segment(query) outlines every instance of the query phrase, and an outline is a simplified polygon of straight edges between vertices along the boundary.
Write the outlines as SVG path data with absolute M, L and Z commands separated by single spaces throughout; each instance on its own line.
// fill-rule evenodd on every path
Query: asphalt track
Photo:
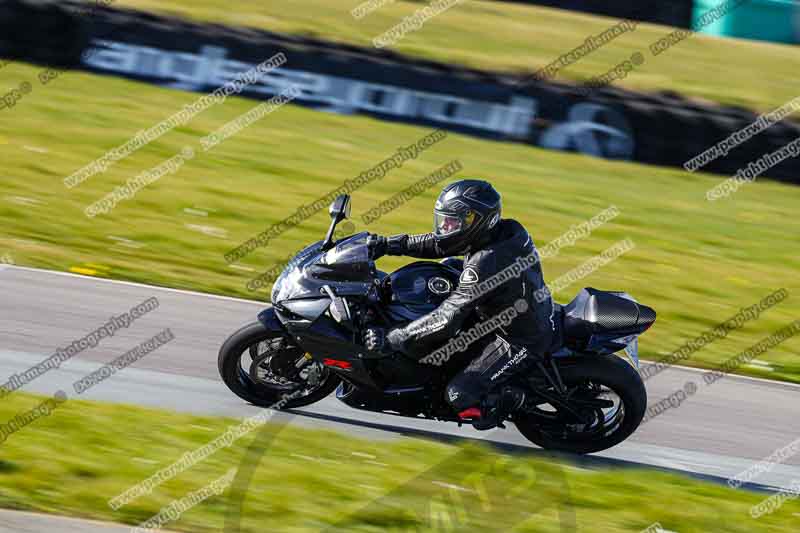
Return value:
M 32 513 L 0 509 L 0 533 L 131 533 L 131 526 L 111 523 Z M 161 533 L 171 533 L 162 528 Z
M 63 388 L 71 398 L 76 396 L 71 384 L 168 327 L 174 332 L 174 340 L 81 395 L 81 399 L 93 399 L 209 415 L 247 416 L 260 411 L 232 395 L 217 376 L 216 360 L 219 347 L 234 330 L 254 320 L 263 303 L 26 268 L 10 267 L 0 270 L 0 384 L 51 355 L 57 347 L 67 346 L 105 323 L 111 315 L 117 315 L 155 295 L 161 306 L 121 331 L 26 385 L 23 390 L 50 395 Z M 698 383 L 698 391 L 677 408 L 668 410 L 641 427 L 626 443 L 579 461 L 585 467 L 647 466 L 683 472 L 722 483 L 800 437 L 800 423 L 796 415 L 800 386 L 733 376 L 706 387 L 699 371 L 674 366 L 646 382 L 651 405 L 691 381 Z M 456 425 L 352 410 L 332 397 L 297 411 L 292 424 L 338 429 L 363 438 L 378 439 L 416 437 L 439 439 L 484 439 L 506 450 L 535 452 L 536 448 L 513 429 L 480 432 Z M 800 480 L 800 453 L 775 466 L 747 486 L 756 490 L 788 488 L 793 480 Z

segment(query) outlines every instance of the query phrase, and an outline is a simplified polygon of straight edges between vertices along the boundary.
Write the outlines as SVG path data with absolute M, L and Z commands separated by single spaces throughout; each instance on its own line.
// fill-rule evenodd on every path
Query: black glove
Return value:
M 364 344 L 367 350 L 386 354 L 398 351 L 403 351 L 400 340 L 399 329 L 393 329 L 387 332 L 384 328 L 368 328 L 364 334 Z
M 369 249 L 370 259 L 376 260 L 386 255 L 387 249 L 387 238 L 379 235 L 370 234 L 367 240 L 367 245 Z
M 386 344 L 386 331 L 382 328 L 368 328 L 364 335 L 364 345 L 368 351 L 383 352 Z

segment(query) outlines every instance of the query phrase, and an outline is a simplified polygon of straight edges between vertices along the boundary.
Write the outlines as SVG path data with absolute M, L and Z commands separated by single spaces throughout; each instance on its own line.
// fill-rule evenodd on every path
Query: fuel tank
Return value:
M 427 261 L 418 261 L 405 266 L 392 273 L 383 281 L 385 292 L 389 297 L 389 310 L 393 317 L 399 320 L 412 320 L 435 309 L 450 295 L 457 285 L 460 272 L 451 266 L 442 263 Z

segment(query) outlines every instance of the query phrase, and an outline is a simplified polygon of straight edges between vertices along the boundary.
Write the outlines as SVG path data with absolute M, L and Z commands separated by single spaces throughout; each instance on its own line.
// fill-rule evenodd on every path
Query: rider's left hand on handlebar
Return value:
M 371 259 L 376 260 L 385 255 L 387 251 L 387 238 L 379 235 L 370 234 L 367 240 L 367 245 L 369 249 L 370 257 Z
M 380 328 L 368 328 L 364 335 L 364 344 L 367 350 L 378 352 L 383 351 L 386 344 L 386 333 L 384 329 Z
M 386 354 L 393 352 L 404 352 L 399 328 L 392 329 L 388 331 L 382 328 L 370 328 L 365 331 L 364 338 L 364 345 L 370 351 L 378 352 Z

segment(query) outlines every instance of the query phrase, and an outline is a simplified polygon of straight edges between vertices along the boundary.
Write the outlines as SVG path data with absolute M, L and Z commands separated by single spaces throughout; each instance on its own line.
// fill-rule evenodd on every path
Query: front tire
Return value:
M 340 382 L 340 378 L 316 361 L 307 363 L 319 373 L 318 382 L 311 384 L 305 382 L 298 376 L 293 376 L 293 380 L 270 381 L 260 379 L 251 370 L 257 370 L 263 365 L 269 365 L 271 357 L 284 357 L 291 362 L 293 358 L 298 361 L 304 354 L 298 347 L 292 346 L 285 332 L 267 328 L 262 322 L 254 322 L 241 328 L 225 341 L 220 350 L 218 358 L 218 368 L 223 381 L 231 391 L 243 399 L 257 406 L 285 409 L 294 408 L 312 404 L 324 398 L 334 391 Z M 263 359 L 263 363 L 250 364 L 248 369 L 242 368 L 242 359 L 246 356 L 253 358 Z M 268 355 L 262 350 L 274 348 Z
M 582 454 L 595 453 L 612 447 L 628 438 L 639 426 L 645 414 L 647 405 L 647 393 L 640 375 L 629 363 L 614 355 L 603 355 L 599 356 L 587 356 L 564 366 L 560 370 L 562 379 L 567 387 L 578 387 L 583 383 L 600 384 L 611 391 L 619 398 L 622 411 L 621 420 L 615 413 L 614 426 L 605 421 L 594 429 L 595 434 L 581 437 L 580 433 L 569 433 L 566 423 L 560 431 L 557 424 L 549 427 L 540 418 L 533 415 L 518 415 L 514 421 L 521 434 L 534 443 L 546 449 Z

